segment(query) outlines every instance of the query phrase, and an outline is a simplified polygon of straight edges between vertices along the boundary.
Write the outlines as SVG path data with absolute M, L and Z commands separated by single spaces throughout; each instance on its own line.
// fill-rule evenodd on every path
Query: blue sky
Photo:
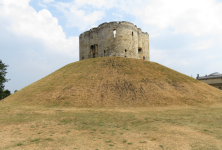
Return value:
M 160 0 L 18 0 L 0 0 L 0 58 L 5 64 L 9 64 L 7 78 L 12 79 L 5 84 L 5 89 L 9 89 L 10 91 L 19 90 L 28 85 L 42 78 L 67 64 L 78 61 L 79 56 L 79 35 L 83 32 L 104 22 L 119 21 L 128 21 L 133 23 L 150 35 L 150 47 L 151 61 L 159 63 L 189 76 L 196 77 L 197 74 L 203 75 L 215 72 L 222 72 L 222 57 L 222 0 Z

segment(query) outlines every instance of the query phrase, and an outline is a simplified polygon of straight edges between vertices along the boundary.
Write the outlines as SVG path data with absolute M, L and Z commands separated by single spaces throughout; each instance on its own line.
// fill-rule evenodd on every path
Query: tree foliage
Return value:
M 6 90 L 0 93 L 0 100 L 5 98 L 10 95 L 11 95 L 11 92 L 8 90 Z
M 6 72 L 8 65 L 5 65 L 2 61 L 1 59 L 0 62 L 0 100 L 10 95 L 12 93 L 8 90 L 4 90 L 4 83 L 8 81 L 10 79 L 6 79 L 5 77 L 7 72 Z

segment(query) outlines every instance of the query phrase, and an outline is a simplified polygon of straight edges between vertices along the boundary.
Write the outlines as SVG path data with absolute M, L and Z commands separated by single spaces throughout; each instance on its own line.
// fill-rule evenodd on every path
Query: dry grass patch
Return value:
M 8 102 L 41 105 L 47 105 L 49 106 L 56 105 L 82 107 L 114 107 L 119 106 L 123 107 L 166 106 L 178 105 L 182 106 L 191 105 L 195 106 L 198 105 L 208 105 L 222 102 L 222 92 L 217 89 L 199 81 L 161 65 L 153 62 L 145 61 L 134 59 L 115 57 L 106 57 L 102 58 L 89 59 L 69 64 L 65 66 L 36 82 L 28 86 L 5 99 Z
M 222 149 L 222 124 L 221 120 L 222 116 L 222 91 L 168 68 L 153 62 L 144 61 L 135 59 L 112 57 L 107 57 L 86 60 L 69 64 L 15 93 L 0 102 L 0 149 L 31 149 L 35 150 L 44 149 L 109 149 L 127 149 L 131 150 L 140 149 L 189 149 L 193 150 L 198 149 L 208 149 L 213 150 Z
M 221 130 L 222 123 L 220 118 L 222 117 L 222 106 L 202 107 L 179 107 L 149 108 L 151 109 L 143 108 L 77 108 L 63 107 L 25 106 L 11 105 L 6 107 L 2 102 L 0 108 L 2 114 L 5 114 L 0 119 L 0 149 L 85 149 L 179 149 L 222 149 L 222 128 Z

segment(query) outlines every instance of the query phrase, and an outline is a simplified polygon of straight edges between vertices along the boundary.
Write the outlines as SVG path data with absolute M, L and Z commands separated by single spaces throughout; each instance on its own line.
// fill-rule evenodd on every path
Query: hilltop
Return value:
M 219 90 L 197 80 L 154 62 L 146 61 L 135 59 L 116 57 L 104 57 L 100 58 L 89 59 L 71 63 L 61 68 L 47 76 L 29 85 L 5 99 L 4 102 L 20 103 L 42 105 L 58 105 L 84 107 L 97 107 L 106 106 L 111 107 L 115 106 L 130 107 L 134 106 L 136 107 L 165 106 L 178 105 L 182 106 L 189 105 L 207 105 L 222 102 L 222 92 Z

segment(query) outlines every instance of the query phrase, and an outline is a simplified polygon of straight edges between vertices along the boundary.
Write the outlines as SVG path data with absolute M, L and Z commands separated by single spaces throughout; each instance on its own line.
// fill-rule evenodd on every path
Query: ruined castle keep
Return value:
M 90 59 L 88 58 L 105 57 L 114 56 L 132 58 L 140 59 L 149 61 L 150 59 L 149 44 L 149 34 L 146 32 L 142 32 L 142 30 L 135 25 L 129 22 L 123 21 L 121 22 L 116 22 L 104 23 L 95 28 L 90 29 L 90 30 L 83 33 L 79 36 L 79 60 Z

